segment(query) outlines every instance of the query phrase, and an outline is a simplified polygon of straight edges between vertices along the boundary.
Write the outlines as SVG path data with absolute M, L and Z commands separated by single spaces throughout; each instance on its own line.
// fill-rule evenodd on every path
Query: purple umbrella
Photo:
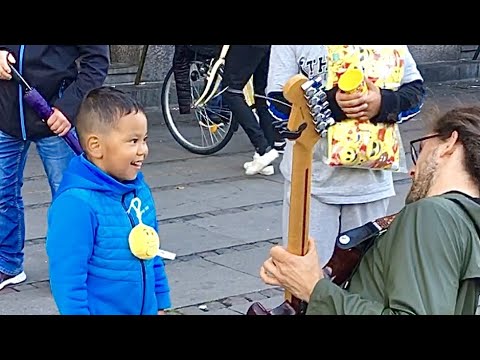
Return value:
M 53 114 L 53 110 L 51 107 L 39 92 L 35 88 L 31 87 L 19 73 L 14 66 L 10 65 L 12 72 L 12 77 L 18 82 L 23 85 L 25 89 L 25 93 L 23 98 L 26 103 L 34 110 L 41 119 L 45 121 Z M 71 129 L 63 138 L 65 141 L 78 156 L 84 151 L 81 146 L 75 133 Z

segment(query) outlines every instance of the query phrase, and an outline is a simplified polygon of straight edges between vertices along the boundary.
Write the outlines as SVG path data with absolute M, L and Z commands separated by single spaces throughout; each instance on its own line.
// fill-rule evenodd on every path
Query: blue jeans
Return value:
M 9 275 L 17 275 L 23 271 L 25 234 L 24 205 L 21 191 L 23 184 L 23 174 L 27 158 L 27 154 L 30 142 L 6 134 L 0 131 L 0 272 Z M 53 136 L 35 141 L 38 153 L 42 161 L 50 186 L 52 198 L 60 184 L 63 173 L 70 161 L 75 155 L 63 139 L 57 136 Z

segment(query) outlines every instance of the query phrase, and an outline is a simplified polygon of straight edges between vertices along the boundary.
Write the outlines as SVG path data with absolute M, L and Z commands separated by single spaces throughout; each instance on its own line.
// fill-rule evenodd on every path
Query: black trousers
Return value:
M 228 105 L 234 116 L 249 138 L 257 153 L 263 155 L 269 148 L 273 147 L 274 141 L 274 129 L 272 123 L 273 119 L 268 111 L 265 99 L 256 97 L 255 104 L 259 118 L 258 122 L 252 110 L 248 105 L 243 94 L 243 89 L 253 74 L 253 85 L 255 93 L 264 96 L 267 83 L 270 49 L 270 45 L 231 45 L 225 59 L 224 76 L 223 74 L 222 86 L 230 89 L 223 93 L 223 98 Z

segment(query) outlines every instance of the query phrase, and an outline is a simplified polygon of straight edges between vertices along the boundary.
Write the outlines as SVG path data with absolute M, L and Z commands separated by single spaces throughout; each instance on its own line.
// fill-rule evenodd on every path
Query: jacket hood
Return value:
M 480 238 L 480 198 L 473 198 L 470 196 L 460 192 L 455 191 L 451 191 L 443 195 L 445 197 L 455 201 L 463 210 L 469 217 L 474 224 L 477 229 L 478 234 Z
M 144 176 L 140 171 L 135 180 L 122 182 L 118 181 L 91 162 L 83 154 L 73 158 L 65 172 L 64 172 L 62 181 L 56 195 L 57 196 L 63 192 L 71 188 L 76 188 L 99 191 L 100 192 L 110 193 L 122 196 L 139 188 L 143 182 Z

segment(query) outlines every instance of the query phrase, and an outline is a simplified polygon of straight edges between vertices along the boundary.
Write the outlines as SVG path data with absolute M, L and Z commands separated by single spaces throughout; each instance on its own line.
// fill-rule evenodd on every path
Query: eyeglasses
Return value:
M 426 140 L 440 136 L 440 134 L 434 134 L 432 135 L 427 136 L 414 140 L 410 141 L 410 143 L 411 157 L 414 165 L 416 165 L 416 161 L 417 161 L 421 151 L 422 151 L 423 145 L 423 141 Z

